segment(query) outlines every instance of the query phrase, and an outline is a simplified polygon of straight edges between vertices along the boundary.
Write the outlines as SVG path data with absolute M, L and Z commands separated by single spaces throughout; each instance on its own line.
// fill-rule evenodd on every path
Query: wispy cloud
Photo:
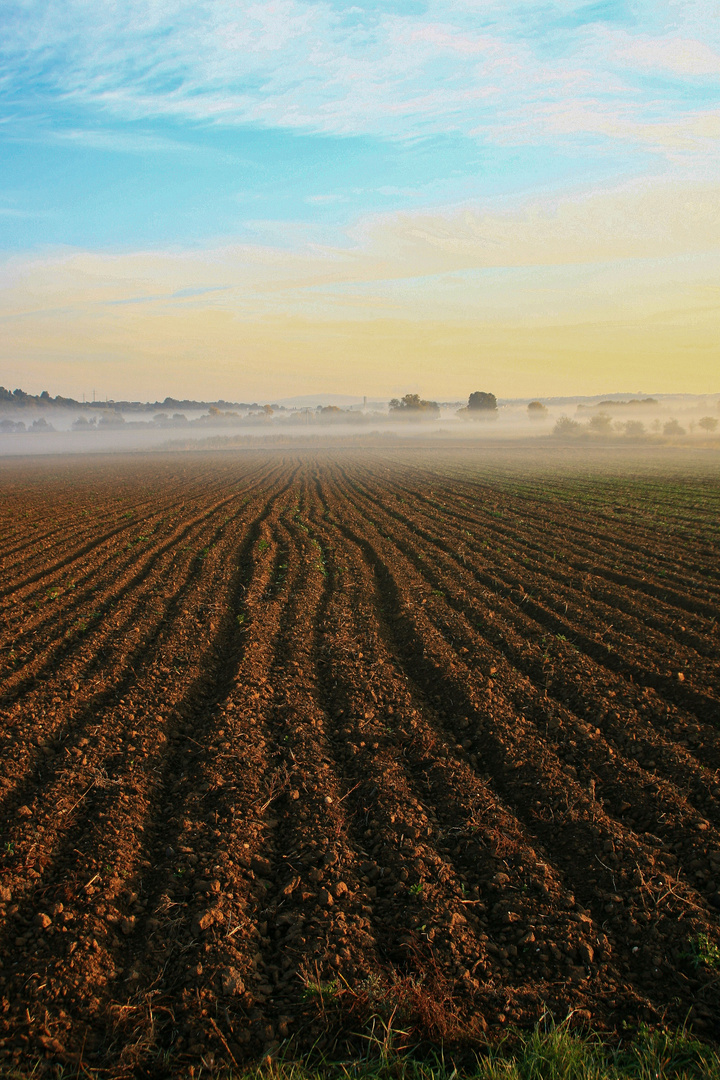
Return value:
M 288 0 L 240 5 L 234 0 L 117 0 L 113 3 L 78 0 L 11 0 L 4 7 L 0 91 L 8 100 L 58 101 L 125 120 L 165 117 L 207 123 L 254 124 L 337 134 L 367 133 L 399 139 L 450 129 L 498 140 L 532 141 L 564 133 L 648 144 L 649 125 L 678 124 L 718 101 L 714 80 L 720 70 L 720 25 L 710 17 L 711 4 L 663 1 L 634 4 L 632 26 L 623 3 L 590 4 L 574 0 L 511 0 L 507 3 L 429 0 L 421 14 L 400 4 L 345 8 L 317 0 Z M 665 83 L 648 87 L 645 80 L 661 74 Z M 103 135 L 89 132 L 84 137 L 102 146 Z M 693 99 L 693 88 L 704 95 L 702 103 Z M 684 149 L 698 149 L 691 137 Z
M 128 132 L 113 130 L 73 128 L 58 129 L 43 132 L 43 141 L 51 141 L 56 143 L 112 152 L 135 154 L 160 153 L 180 153 L 184 155 L 196 153 L 207 153 L 206 149 L 197 147 L 186 141 L 175 140 L 152 133 L 145 133 L 136 131 Z M 33 137 L 38 138 L 37 132 Z
M 663 38 L 631 38 L 628 34 L 617 35 L 618 52 L 617 56 L 631 65 L 642 69 L 699 79 L 720 77 L 720 51 L 703 41 L 675 37 L 670 35 Z
M 12 219 L 16 219 L 20 220 L 25 219 L 30 219 L 42 216 L 40 212 L 21 209 L 13 207 L 6 207 L 0 206 L 0 218 Z
M 416 311 L 412 300 L 420 280 L 434 283 L 459 273 L 458 307 L 475 308 L 488 280 L 462 277 L 470 271 L 501 276 L 512 269 L 534 274 L 540 288 L 547 269 L 629 265 L 646 261 L 701 260 L 720 253 L 719 185 L 637 181 L 601 191 L 589 191 L 558 197 L 507 199 L 429 210 L 367 216 L 347 232 L 344 246 L 319 244 L 309 231 L 296 230 L 293 245 L 272 242 L 285 226 L 265 223 L 263 243 L 236 243 L 201 249 L 150 250 L 114 254 L 86 251 L 66 250 L 40 257 L 14 256 L 0 264 L 5 313 L 27 308 L 27 297 L 41 298 L 48 306 L 76 305 L 79 312 L 106 306 L 149 304 L 167 312 L 195 301 L 245 317 L 249 313 L 300 314 L 311 291 L 316 305 L 325 295 L 333 311 L 339 298 L 364 297 L 370 292 L 379 297 L 393 281 L 394 303 L 404 294 L 407 311 L 417 317 L 434 317 L 430 292 Z M 522 313 L 523 297 L 514 297 L 519 317 Z

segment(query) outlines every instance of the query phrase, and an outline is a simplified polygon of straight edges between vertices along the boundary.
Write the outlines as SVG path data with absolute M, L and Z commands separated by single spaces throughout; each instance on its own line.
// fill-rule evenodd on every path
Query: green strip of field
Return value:
M 298 1061 L 282 1054 L 283 1048 L 254 1066 L 236 1067 L 216 1060 L 211 1053 L 195 1061 L 158 1052 L 154 1070 L 148 1075 L 168 1078 L 230 1080 L 720 1080 L 720 1052 L 685 1031 L 664 1032 L 641 1029 L 625 1039 L 609 1041 L 600 1035 L 577 1032 L 565 1024 L 540 1023 L 531 1033 L 511 1029 L 499 1043 L 458 1058 L 451 1052 L 437 1049 L 419 1054 L 415 1051 L 394 1049 L 394 1041 L 402 1032 L 385 1029 L 369 1035 L 366 1056 L 344 1060 L 316 1053 Z M 50 1075 L 55 1080 L 68 1080 L 136 1077 L 138 1073 L 105 1063 L 98 1070 L 90 1065 L 39 1059 L 0 1067 L 2 1080 L 33 1080 Z
M 479 1052 L 474 1059 L 455 1063 L 450 1055 L 439 1052 L 420 1058 L 410 1053 L 396 1053 L 381 1041 L 371 1042 L 367 1059 L 350 1061 L 322 1060 L 311 1065 L 296 1062 L 268 1061 L 253 1069 L 233 1074 L 233 1080 L 386 1080 L 720 1080 L 720 1053 L 685 1032 L 663 1033 L 642 1030 L 626 1041 L 613 1045 L 595 1035 L 579 1034 L 560 1024 L 556 1027 L 538 1026 L 532 1033 L 512 1032 L 496 1047 Z

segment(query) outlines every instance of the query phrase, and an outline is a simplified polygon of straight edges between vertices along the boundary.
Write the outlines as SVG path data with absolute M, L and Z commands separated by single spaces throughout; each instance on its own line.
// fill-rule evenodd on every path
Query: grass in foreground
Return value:
M 218 1067 L 211 1056 L 196 1063 L 166 1061 L 149 1075 L 172 1078 L 231 1080 L 720 1080 L 720 1053 L 683 1030 L 675 1032 L 641 1030 L 614 1046 L 598 1035 L 571 1030 L 568 1020 L 558 1026 L 549 1021 L 540 1023 L 532 1032 L 510 1031 L 500 1043 L 457 1065 L 440 1050 L 418 1057 L 409 1051 L 393 1049 L 394 1032 L 385 1028 L 380 1037 L 369 1036 L 367 1057 L 343 1061 L 313 1054 L 305 1062 L 269 1057 L 255 1067 L 237 1068 Z M 39 1061 L 28 1067 L 0 1067 L 0 1076 L 6 1080 L 37 1080 L 49 1076 L 62 1080 L 136 1077 L 135 1070 L 93 1069 L 86 1064 L 71 1065 Z
M 368 1059 L 351 1061 L 322 1060 L 310 1066 L 299 1062 L 268 1061 L 256 1068 L 234 1076 L 232 1080 L 720 1080 L 720 1053 L 684 1031 L 669 1033 L 642 1029 L 632 1038 L 614 1047 L 598 1036 L 573 1032 L 567 1023 L 562 1024 L 542 1023 L 529 1033 L 513 1031 L 496 1047 L 479 1054 L 473 1064 L 455 1065 L 439 1051 L 434 1057 L 419 1059 L 406 1052 L 396 1054 L 386 1040 L 373 1040 Z M 194 1077 L 200 1077 L 200 1069 L 194 1069 Z

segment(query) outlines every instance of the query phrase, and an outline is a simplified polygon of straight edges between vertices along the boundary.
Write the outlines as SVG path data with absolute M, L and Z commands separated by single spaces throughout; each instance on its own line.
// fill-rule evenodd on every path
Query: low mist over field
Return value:
M 539 439 L 585 446 L 613 443 L 626 446 L 646 444 L 701 445 L 720 449 L 720 395 L 635 395 L 614 395 L 598 399 L 499 400 L 489 391 L 474 391 L 466 401 L 434 402 L 413 393 L 389 400 L 320 395 L 272 403 L 216 401 L 211 403 L 169 398 L 154 402 L 79 402 L 46 393 L 35 397 L 16 389 L 12 394 L 0 386 L 0 454 L 74 453 L 148 449 L 183 450 L 254 446 L 371 444 L 452 441 L 487 443 Z

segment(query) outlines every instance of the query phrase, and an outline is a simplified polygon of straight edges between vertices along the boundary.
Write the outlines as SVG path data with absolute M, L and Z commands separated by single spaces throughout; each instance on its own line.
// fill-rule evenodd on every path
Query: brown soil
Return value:
M 652 460 L 630 466 L 618 458 L 573 462 L 562 449 L 540 454 L 467 450 L 444 456 L 417 452 L 255 453 L 2 464 L 1 476 L 0 697 L 0 1053 L 8 1060 L 75 1061 L 112 1075 L 180 1072 L 191 1065 L 246 1061 L 292 1037 L 296 1046 L 358 1052 L 367 1033 L 391 1022 L 407 1041 L 473 1045 L 504 1024 L 532 1024 L 546 1011 L 614 1031 L 629 1023 L 690 1023 L 708 1039 L 720 1036 L 720 679 L 717 619 L 720 608 L 720 488 L 714 468 Z

